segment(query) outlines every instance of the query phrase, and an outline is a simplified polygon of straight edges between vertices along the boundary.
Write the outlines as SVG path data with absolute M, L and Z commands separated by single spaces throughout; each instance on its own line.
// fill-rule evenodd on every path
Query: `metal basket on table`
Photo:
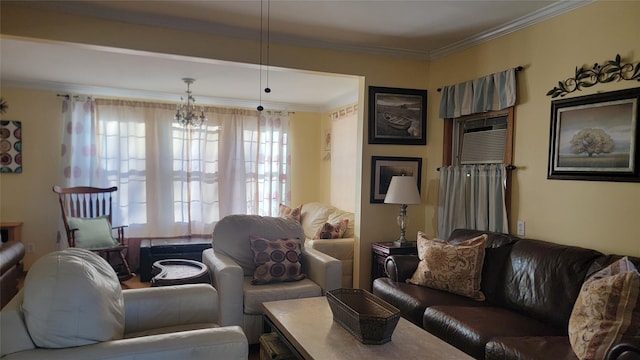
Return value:
M 364 344 L 382 344 L 390 341 L 393 332 L 400 318 L 400 312 L 398 309 L 367 291 L 360 289 L 349 289 L 341 288 L 326 292 L 326 296 L 333 315 L 333 318 L 355 337 Z

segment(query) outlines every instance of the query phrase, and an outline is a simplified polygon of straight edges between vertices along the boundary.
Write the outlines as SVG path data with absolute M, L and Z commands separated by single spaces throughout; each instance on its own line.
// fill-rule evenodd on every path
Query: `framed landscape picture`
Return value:
M 418 189 L 421 189 L 421 172 L 422 158 L 406 157 L 395 157 L 373 156 L 372 161 L 371 190 L 370 203 L 383 203 L 390 183 L 393 176 L 412 176 L 416 177 Z
M 376 144 L 426 145 L 426 130 L 427 90 L 420 90 L 369 86 L 369 144 Z
M 622 90 L 553 101 L 551 108 L 551 123 L 548 179 L 618 181 L 629 181 L 640 182 L 640 172 L 638 166 L 639 149 L 638 145 L 640 108 L 640 88 Z

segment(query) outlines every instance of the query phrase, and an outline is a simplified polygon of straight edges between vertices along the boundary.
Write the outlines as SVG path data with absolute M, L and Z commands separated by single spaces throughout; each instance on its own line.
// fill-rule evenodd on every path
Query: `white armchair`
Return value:
M 321 296 L 327 291 L 339 288 L 342 282 L 342 263 L 338 260 L 311 248 L 302 247 L 305 237 L 300 224 L 292 220 L 273 217 L 263 217 L 255 215 L 231 215 L 220 220 L 215 226 L 212 239 L 213 247 L 203 252 L 203 261 L 210 271 L 213 286 L 217 289 L 219 296 L 219 306 L 218 319 L 221 326 L 240 325 L 244 331 L 250 344 L 256 344 L 264 330 L 262 302 L 307 297 Z M 294 238 L 300 239 L 303 272 L 307 278 L 297 281 L 273 283 L 261 285 L 253 285 L 251 281 L 255 270 L 254 257 L 249 240 L 250 236 L 257 236 L 272 240 L 285 238 L 289 239 Z
M 67 347 L 61 345 L 55 348 L 39 347 L 36 344 L 43 340 L 33 337 L 37 330 L 30 327 L 35 323 L 27 321 L 32 304 L 25 298 L 34 294 L 25 287 L 0 311 L 0 358 L 5 359 L 172 359 L 210 359 L 212 353 L 223 359 L 248 359 L 248 346 L 247 339 L 239 326 L 221 327 L 217 325 L 218 296 L 216 290 L 208 284 L 201 284 L 126 290 L 122 291 L 122 301 L 124 317 L 123 332 L 117 339 L 101 341 L 91 341 L 87 344 Z M 90 318 L 97 312 L 89 307 L 86 313 L 73 307 L 75 294 L 69 291 L 67 285 L 57 285 L 62 295 L 54 292 L 44 298 L 35 300 L 43 304 L 42 308 L 50 307 L 54 311 L 60 310 L 65 305 L 56 300 L 66 298 L 70 304 L 65 325 L 58 324 L 56 328 L 72 328 L 90 325 L 96 321 L 84 322 L 84 318 Z M 45 273 L 43 280 L 57 282 Z M 81 283 L 82 290 L 87 290 L 86 283 Z M 115 272 L 113 272 L 114 281 L 118 283 Z M 37 262 L 33 266 L 28 277 L 36 266 Z M 100 323 L 92 325 L 99 328 Z M 91 329 L 83 333 L 91 333 Z

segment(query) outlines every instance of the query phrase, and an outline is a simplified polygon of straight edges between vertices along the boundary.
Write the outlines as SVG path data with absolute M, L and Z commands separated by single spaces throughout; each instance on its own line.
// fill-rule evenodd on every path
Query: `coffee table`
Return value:
M 381 345 L 366 345 L 360 342 L 338 323 L 334 321 L 332 313 L 325 297 L 306 298 L 267 302 L 263 303 L 265 321 L 278 333 L 281 338 L 299 359 L 334 359 L 338 360 L 349 359 L 357 360 L 364 359 L 400 359 L 405 360 L 414 358 L 446 360 L 461 359 L 474 359 L 467 354 L 402 318 L 399 321 L 393 333 L 391 341 Z

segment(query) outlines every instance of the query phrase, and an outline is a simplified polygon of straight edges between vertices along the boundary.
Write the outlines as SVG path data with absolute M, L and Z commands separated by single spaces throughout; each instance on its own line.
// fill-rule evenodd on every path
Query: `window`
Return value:
M 443 162 L 444 166 L 452 165 L 498 163 L 512 164 L 512 154 L 514 114 L 513 107 L 502 111 L 494 111 L 466 116 L 454 119 L 445 119 Z
M 289 196 L 289 163 L 288 114 L 271 113 L 252 110 L 206 107 L 205 112 L 209 120 L 201 128 L 191 129 L 185 128 L 174 122 L 175 105 L 111 99 L 96 99 L 82 104 L 65 106 L 73 108 L 73 114 L 63 111 L 66 130 L 63 134 L 63 149 L 71 149 L 62 158 L 66 186 L 118 186 L 118 193 L 114 205 L 114 224 L 128 224 L 128 237 L 167 237 L 197 235 L 210 235 L 216 222 L 226 215 L 239 214 L 276 215 L 279 203 L 286 202 Z
M 471 164 L 503 163 L 509 165 L 513 165 L 514 106 L 507 109 L 465 116 L 453 119 L 445 119 L 443 146 L 443 166 Z M 511 176 L 507 176 L 505 195 L 505 204 L 508 218 L 510 218 L 511 192 Z

